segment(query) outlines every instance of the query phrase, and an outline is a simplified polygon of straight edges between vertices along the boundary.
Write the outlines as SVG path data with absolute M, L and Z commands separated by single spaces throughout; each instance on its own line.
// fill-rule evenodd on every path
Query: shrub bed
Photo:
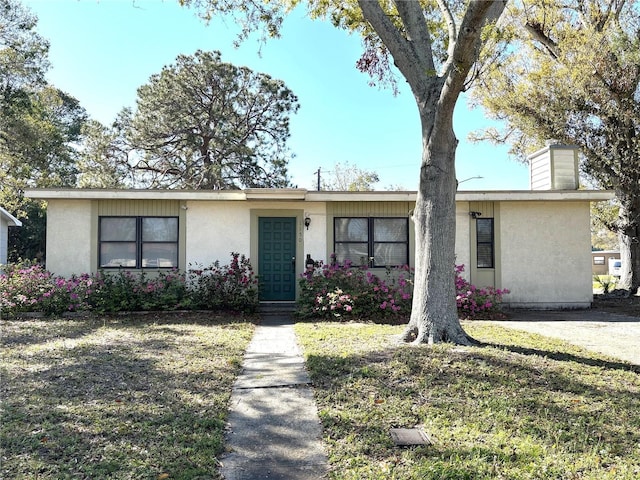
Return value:
M 399 267 L 386 269 L 384 279 L 371 272 L 367 266 L 354 266 L 349 260 L 342 263 L 336 261 L 333 254 L 329 266 L 318 262 L 314 269 L 306 272 L 301 277 L 297 316 L 303 319 L 351 320 L 356 319 L 368 319 L 377 323 L 397 324 L 406 322 L 411 312 L 413 285 L 413 269 L 406 265 Z M 500 316 L 502 297 L 510 290 L 491 287 L 478 288 L 462 277 L 464 266 L 459 264 L 455 269 L 456 302 L 460 318 L 464 319 L 495 318 Z
M 101 313 L 112 313 L 124 311 L 158 311 L 199 309 L 228 310 L 252 313 L 258 306 L 257 281 L 248 259 L 234 251 L 229 265 L 222 265 L 217 261 L 209 267 L 190 268 L 186 274 L 174 270 L 137 273 L 125 270 L 105 271 L 66 278 L 54 275 L 39 264 L 18 264 L 5 266 L 5 272 L 0 275 L 0 315 L 9 316 L 26 312 L 41 312 L 47 315 L 57 315 L 67 312 L 78 312 L 93 311 Z

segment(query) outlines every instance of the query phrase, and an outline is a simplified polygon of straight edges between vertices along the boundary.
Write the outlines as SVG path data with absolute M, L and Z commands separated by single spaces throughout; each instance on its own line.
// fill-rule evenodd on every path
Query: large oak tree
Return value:
M 132 149 L 141 153 L 133 168 L 139 175 L 137 181 L 153 188 L 231 189 L 251 187 L 289 187 L 287 174 L 288 152 L 285 145 L 289 135 L 289 115 L 298 109 L 297 97 L 280 81 L 249 69 L 222 62 L 219 52 L 198 51 L 193 55 L 178 55 L 175 64 L 165 67 L 138 90 L 137 106 L 128 130 L 128 138 Z
M 453 128 L 453 110 L 460 94 L 465 88 L 472 68 L 487 37 L 485 27 L 498 19 L 505 7 L 506 1 L 454 0 L 354 0 L 348 1 L 327 0 L 307 2 L 311 15 L 331 19 L 336 26 L 359 33 L 363 38 L 365 51 L 358 64 L 361 69 L 384 77 L 392 61 L 409 85 L 416 101 L 418 115 L 416 121 L 421 121 L 423 153 L 419 168 L 419 187 L 414 215 L 416 255 L 415 283 L 411 318 L 404 335 L 406 341 L 435 343 L 445 341 L 467 344 L 471 340 L 461 327 L 456 311 L 454 282 L 455 240 L 455 195 L 456 191 L 455 156 L 457 141 Z M 226 13 L 236 16 L 246 34 L 256 22 L 266 22 L 268 33 L 277 33 L 285 11 L 301 2 L 296 1 L 194 0 L 179 0 L 184 4 L 196 5 L 205 18 Z
M 635 292 L 640 286 L 640 2 L 633 0 L 526 0 L 512 3 L 503 19 L 511 43 L 504 56 L 491 69 L 476 93 L 483 106 L 508 124 L 505 131 L 488 131 L 489 137 L 505 140 L 513 146 L 513 152 L 522 157 L 543 145 L 545 138 L 579 146 L 583 155 L 582 170 L 602 187 L 615 191 L 619 206 L 617 220 L 608 223 L 619 235 L 623 269 L 618 287 Z

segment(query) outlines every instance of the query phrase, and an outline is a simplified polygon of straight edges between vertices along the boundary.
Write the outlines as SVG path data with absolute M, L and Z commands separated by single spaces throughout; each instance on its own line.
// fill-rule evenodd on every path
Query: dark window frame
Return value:
M 102 215 L 98 217 L 98 268 L 103 269 L 128 269 L 132 270 L 149 269 L 163 269 L 167 270 L 179 268 L 179 253 L 180 221 L 178 216 L 166 216 L 152 215 L 146 216 L 124 215 Z M 135 243 L 135 266 L 120 266 L 122 265 L 107 266 L 103 265 L 102 256 L 102 244 L 116 244 L 118 243 L 125 244 L 131 244 Z M 151 241 L 143 239 L 143 223 L 145 219 L 175 219 L 176 223 L 175 241 Z M 102 219 L 135 219 L 135 240 L 102 240 Z M 175 265 L 169 266 L 160 266 L 156 265 L 150 266 L 143 266 L 143 253 L 145 245 L 153 245 L 155 244 L 162 244 L 175 245 L 176 255 L 176 260 Z
M 356 216 L 341 216 L 339 217 L 334 217 L 333 226 L 333 249 L 334 253 L 338 251 L 337 245 L 342 244 L 367 244 L 367 266 L 374 268 L 396 267 L 409 264 L 409 222 L 407 217 L 392 216 L 376 216 L 372 217 Z M 405 222 L 406 236 L 404 241 L 375 241 L 375 229 L 374 225 L 376 220 L 402 220 Z M 336 238 L 337 222 L 346 219 L 350 220 L 359 219 L 367 220 L 367 241 L 362 241 L 354 240 L 338 241 Z M 375 247 L 380 244 L 401 245 L 405 245 L 405 258 L 403 263 L 390 265 L 377 263 L 375 257 Z M 355 261 L 352 266 L 359 266 Z
M 494 218 L 488 217 L 490 218 L 476 218 L 476 264 L 477 268 L 484 268 L 491 269 L 495 268 L 495 225 Z M 479 234 L 479 224 L 489 223 L 490 227 L 490 241 L 481 241 Z M 490 253 L 490 264 L 481 264 L 481 258 L 479 254 L 482 246 L 483 248 L 489 247 Z

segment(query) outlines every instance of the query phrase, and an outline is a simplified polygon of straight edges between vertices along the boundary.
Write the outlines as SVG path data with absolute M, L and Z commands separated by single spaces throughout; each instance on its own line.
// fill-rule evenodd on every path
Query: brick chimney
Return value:
M 545 147 L 528 156 L 530 167 L 530 186 L 531 190 L 577 190 L 579 186 L 578 163 L 578 147 L 571 145 L 563 145 L 554 140 L 548 140 Z

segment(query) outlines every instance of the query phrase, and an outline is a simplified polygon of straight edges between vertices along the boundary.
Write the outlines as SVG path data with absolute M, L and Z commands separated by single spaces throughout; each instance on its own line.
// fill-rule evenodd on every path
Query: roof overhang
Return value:
M 47 200 L 63 199 L 74 200 L 173 200 L 196 201 L 298 201 L 321 202 L 371 202 L 376 201 L 399 202 L 415 202 L 418 194 L 414 191 L 360 191 L 356 192 L 332 191 L 310 191 L 303 189 L 255 189 L 218 191 L 204 190 L 153 190 L 131 189 L 26 189 L 25 197 Z M 478 201 L 604 201 L 613 199 L 615 195 L 613 191 L 599 190 L 504 190 L 502 191 L 460 191 L 456 193 L 456 200 L 465 202 Z
M 1 206 L 0 209 L 0 217 L 6 219 L 9 226 L 15 226 L 19 227 L 22 226 L 22 222 L 20 221 L 3 208 Z

